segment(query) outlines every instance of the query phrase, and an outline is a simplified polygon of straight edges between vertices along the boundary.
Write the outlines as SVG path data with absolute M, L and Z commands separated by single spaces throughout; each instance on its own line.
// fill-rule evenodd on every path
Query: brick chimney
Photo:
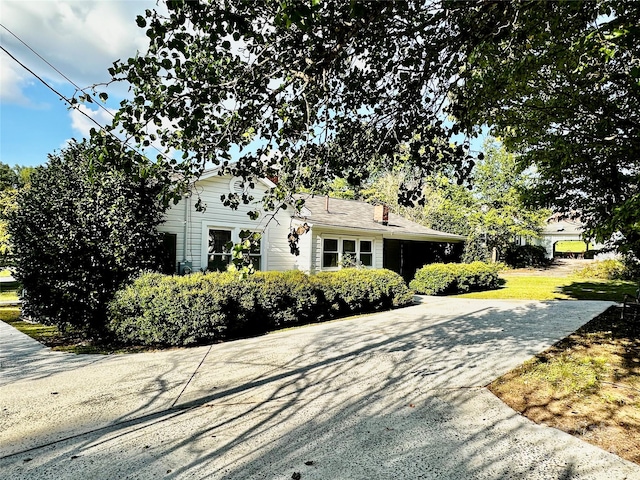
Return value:
M 374 221 L 383 225 L 387 225 L 388 223 L 389 209 L 387 205 L 376 205 L 374 208 Z

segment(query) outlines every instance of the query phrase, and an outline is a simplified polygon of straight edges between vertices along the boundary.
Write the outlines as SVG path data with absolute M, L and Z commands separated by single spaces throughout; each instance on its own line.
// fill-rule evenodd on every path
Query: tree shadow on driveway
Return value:
M 149 412 L 145 406 L 114 419 L 111 423 L 62 439 L 46 442 L 47 435 L 39 437 L 41 447 L 18 451 L 0 460 L 0 467 L 18 478 L 37 478 L 41 475 L 62 476 L 71 472 L 78 478 L 227 478 L 231 479 L 270 478 L 290 479 L 296 471 L 303 479 L 352 478 L 588 478 L 605 468 L 610 479 L 640 476 L 639 468 L 560 432 L 534 425 L 508 408 L 482 387 L 498 376 L 569 333 L 607 306 L 593 303 L 579 311 L 566 309 L 561 302 L 496 302 L 437 299 L 430 304 L 214 346 L 201 350 L 202 360 L 184 388 L 174 387 L 172 406 Z M 152 375 L 143 385 L 163 384 L 163 375 Z M 148 399 L 162 405 L 156 399 L 150 390 Z

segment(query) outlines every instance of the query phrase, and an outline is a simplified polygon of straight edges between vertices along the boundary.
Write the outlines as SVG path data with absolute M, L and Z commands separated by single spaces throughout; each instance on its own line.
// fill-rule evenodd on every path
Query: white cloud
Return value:
M 90 108 L 87 104 L 80 104 L 76 108 L 72 108 L 69 112 L 72 128 L 75 134 L 73 138 L 80 140 L 83 138 L 89 138 L 91 128 L 99 129 L 97 124 L 103 126 L 110 125 L 117 110 L 113 109 L 105 109 L 98 107 L 95 109 Z M 174 149 L 165 152 L 159 142 L 153 143 L 150 147 L 142 148 L 138 145 L 134 145 L 130 140 L 128 146 L 154 159 L 161 151 L 165 157 L 171 158 L 177 155 Z M 116 132 L 115 136 L 124 142 L 125 135 L 120 132 Z M 63 144 L 62 149 L 69 143 L 71 139 L 67 139 Z M 164 126 L 169 126 L 169 122 L 164 122 Z
M 137 51 L 144 51 L 148 43 L 144 30 L 136 26 L 135 17 L 144 14 L 144 10 L 156 8 L 155 0 L 29 0 L 0 0 L 1 22 L 10 30 L 52 64 L 81 87 L 108 80 L 109 76 L 107 70 L 115 60 L 128 58 L 135 55 Z M 5 55 L 1 60 L 0 88 L 2 101 L 27 105 L 28 94 L 25 89 L 33 78 Z M 66 81 L 4 29 L 0 29 L 0 42 L 14 55 L 46 80 L 58 86 L 67 85 Z
M 83 104 L 78 106 L 78 108 L 70 109 L 71 124 L 74 131 L 78 133 L 78 138 L 89 138 L 89 133 L 92 128 L 98 129 L 98 126 L 91 119 L 95 120 L 101 127 L 111 123 L 113 114 L 115 113 L 115 110 L 105 110 L 101 108 L 94 110 Z
M 6 101 L 25 106 L 32 106 L 33 102 L 24 94 L 22 89 L 32 83 L 31 76 L 25 71 L 19 69 L 19 66 L 13 64 L 13 60 L 4 52 L 0 52 L 0 101 Z

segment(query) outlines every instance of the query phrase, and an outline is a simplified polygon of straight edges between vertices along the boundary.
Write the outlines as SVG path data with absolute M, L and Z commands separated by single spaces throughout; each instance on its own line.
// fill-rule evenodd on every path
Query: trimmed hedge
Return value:
M 310 276 L 298 271 L 278 272 L 259 272 L 245 279 L 239 278 L 237 274 L 215 272 L 185 276 L 171 276 L 154 273 L 143 274 L 129 286 L 118 291 L 109 306 L 109 328 L 116 338 L 126 343 L 150 345 L 193 345 L 258 334 L 284 327 L 329 319 L 344 315 L 402 306 L 411 303 L 413 295 L 399 275 L 387 270 L 344 269 L 336 272 L 325 272 Z
M 614 259 L 609 259 L 607 260 L 595 261 L 582 268 L 575 273 L 577 277 L 586 278 L 592 278 L 612 280 L 620 280 L 629 279 L 632 277 L 631 273 L 622 261 Z
M 499 284 L 498 272 L 500 265 L 477 261 L 467 264 L 450 263 L 446 264 L 440 263 L 426 265 L 416 271 L 415 277 L 410 283 L 410 288 L 421 294 L 434 295 L 461 293 L 472 291 L 495 289 Z
M 536 267 L 547 267 L 552 261 L 546 257 L 546 250 L 544 247 L 536 245 L 512 245 L 507 246 L 504 261 L 508 266 L 515 268 Z

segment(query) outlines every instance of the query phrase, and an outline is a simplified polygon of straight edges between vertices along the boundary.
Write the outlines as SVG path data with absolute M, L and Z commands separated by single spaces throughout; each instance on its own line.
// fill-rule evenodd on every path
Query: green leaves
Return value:
M 640 148 L 638 132 L 640 104 L 638 77 L 640 62 L 640 9 L 636 3 L 600 0 L 596 2 L 553 2 L 522 4 L 504 3 L 479 8 L 480 17 L 461 8 L 452 8 L 452 17 L 459 26 L 461 34 L 469 34 L 469 55 L 460 80 L 453 89 L 449 112 L 464 125 L 485 123 L 491 125 L 493 134 L 499 136 L 510 151 L 523 153 L 518 163 L 536 167 L 537 185 L 528 198 L 540 205 L 563 211 L 577 210 L 599 240 L 606 240 L 616 231 L 631 233 L 633 221 L 616 221 L 613 212 L 626 207 L 626 199 L 638 189 Z M 629 243 L 634 235 L 624 234 Z M 501 25 L 510 25 L 507 31 Z
M 399 275 L 388 270 L 346 269 L 338 272 L 325 272 L 311 276 L 299 271 L 277 272 L 258 272 L 248 278 L 239 278 L 237 274 L 216 272 L 183 276 L 169 276 L 150 273 L 143 274 L 130 284 L 117 292 L 109 306 L 110 330 L 122 341 L 135 344 L 187 346 L 265 333 L 271 330 L 358 313 L 409 305 L 413 299 L 413 295 Z
M 9 216 L 9 230 L 12 236 L 17 260 L 16 274 L 24 288 L 24 312 L 47 324 L 54 324 L 62 328 L 73 326 L 88 336 L 103 335 L 106 319 L 106 305 L 118 288 L 141 270 L 155 268 L 159 263 L 160 245 L 156 227 L 162 221 L 164 208 L 159 201 L 161 187 L 156 178 L 142 179 L 146 175 L 140 169 L 154 170 L 142 158 L 133 159 L 121 149 L 121 144 L 96 135 L 91 142 L 72 143 L 59 154 L 51 157 L 46 166 L 40 167 L 32 174 L 30 188 L 22 190 L 16 198 L 16 209 Z
M 440 99 L 425 95 L 424 86 L 436 78 L 447 79 L 451 72 L 439 72 L 444 45 L 438 40 L 416 44 L 415 31 L 433 31 L 441 20 L 425 12 L 420 1 L 403 4 L 375 2 L 300 2 L 286 1 L 276 2 L 230 2 L 223 5 L 195 2 L 169 2 L 169 17 L 151 11 L 137 23 L 146 29 L 152 43 L 147 53 L 116 64 L 110 73 L 129 82 L 135 98 L 122 106 L 118 126 L 144 144 L 150 120 L 160 126 L 155 133 L 167 152 L 175 150 L 184 153 L 184 161 L 173 167 L 182 175 L 195 176 L 206 165 L 221 165 L 226 173 L 246 178 L 279 176 L 281 188 L 291 192 L 303 187 L 313 189 L 317 179 L 334 175 L 350 178 L 364 178 L 362 171 L 371 158 L 393 155 L 419 131 L 434 150 L 425 155 L 418 147 L 411 159 L 426 172 L 450 164 L 459 167 L 460 179 L 468 175 L 468 150 L 449 146 L 449 132 L 437 119 Z M 255 150 L 278 152 L 278 162 L 269 161 Z M 175 127 L 160 128 L 171 122 Z M 307 166 L 310 174 L 301 175 Z M 398 70 L 396 61 L 405 66 Z
M 171 168 L 187 182 L 208 166 L 221 166 L 224 172 L 247 179 L 278 176 L 281 191 L 320 190 L 324 181 L 337 177 L 362 180 L 371 161 L 382 159 L 390 168 L 398 156 L 423 176 L 446 171 L 461 185 L 466 185 L 475 159 L 468 146 L 482 125 L 489 125 L 509 151 L 522 153 L 521 163 L 537 166 L 543 199 L 558 208 L 580 208 L 590 212 L 589 218 L 606 222 L 613 208 L 635 187 L 640 151 L 639 35 L 640 9 L 636 3 L 611 0 L 563 2 L 493 2 L 477 3 L 441 1 L 368 2 L 354 1 L 303 2 L 284 0 L 277 2 L 167 2 L 168 16 L 151 10 L 137 20 L 151 40 L 148 52 L 114 65 L 112 76 L 129 81 L 135 99 L 124 103 L 115 126 L 142 143 L 154 134 L 167 153 L 183 152 L 183 159 Z M 406 205 L 419 200 L 420 182 L 401 194 Z M 457 143 L 450 140 L 456 132 L 462 137 Z

